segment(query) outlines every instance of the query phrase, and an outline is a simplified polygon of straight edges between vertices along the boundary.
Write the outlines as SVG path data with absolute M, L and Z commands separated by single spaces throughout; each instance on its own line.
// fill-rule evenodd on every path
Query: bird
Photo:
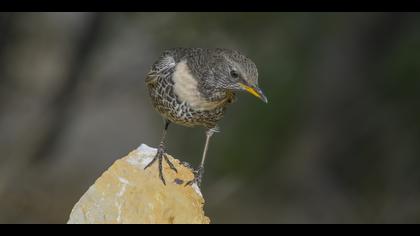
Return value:
M 229 104 L 235 102 L 237 93 L 243 91 L 247 92 L 267 103 L 267 98 L 258 85 L 258 71 L 255 62 L 236 50 L 223 48 L 179 48 L 165 49 L 151 68 L 145 79 L 145 83 L 151 99 L 153 107 L 164 119 L 164 127 L 156 155 L 143 169 L 149 168 L 158 160 L 159 176 L 163 184 L 167 185 L 163 173 L 163 159 L 168 164 L 171 170 L 178 172 L 166 155 L 166 134 L 171 123 L 187 127 L 205 127 L 206 139 L 200 164 L 194 172 L 194 178 L 186 182 L 185 186 L 194 184 L 201 185 L 206 157 L 210 140 L 214 133 L 219 131 L 218 123 L 223 117 Z

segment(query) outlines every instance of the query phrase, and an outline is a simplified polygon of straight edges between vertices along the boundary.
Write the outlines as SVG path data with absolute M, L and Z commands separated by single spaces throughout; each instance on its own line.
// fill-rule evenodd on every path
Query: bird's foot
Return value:
M 185 161 L 180 161 L 180 164 L 190 169 L 192 169 L 192 168 L 191 164 Z
M 169 165 L 170 169 L 178 173 L 177 169 L 175 167 L 171 161 L 169 159 L 165 153 L 165 150 L 163 146 L 159 146 L 159 147 L 155 156 L 151 162 L 144 167 L 144 171 L 145 170 L 155 163 L 154 162 L 158 161 L 159 169 L 159 177 L 164 185 L 166 185 L 166 183 L 165 179 L 163 175 L 163 159 L 165 159 L 166 163 Z
M 202 178 L 202 177 L 204 173 L 204 168 L 202 167 L 200 167 L 192 173 L 194 173 L 194 179 L 191 180 L 186 183 L 185 186 L 190 186 L 194 184 L 195 182 L 199 187 L 201 186 Z
M 176 173 L 178 173 L 178 172 L 176 168 L 172 162 L 171 162 L 166 154 L 163 154 L 163 156 L 166 162 L 169 166 L 171 170 L 172 170 Z

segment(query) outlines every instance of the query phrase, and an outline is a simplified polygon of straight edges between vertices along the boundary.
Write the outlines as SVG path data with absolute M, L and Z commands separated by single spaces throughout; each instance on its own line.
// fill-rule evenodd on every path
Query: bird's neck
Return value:
M 231 91 L 224 89 L 211 88 L 201 87 L 200 92 L 201 93 L 203 97 L 207 98 L 208 101 L 214 102 L 221 101 L 225 100 L 234 95 Z
M 234 94 L 226 90 L 222 89 L 218 89 L 211 86 L 208 86 L 201 81 L 195 78 L 193 74 L 190 71 L 186 63 L 181 61 L 176 67 L 172 79 L 174 84 L 173 88 L 175 94 L 180 102 L 184 102 L 188 104 L 192 108 L 196 110 L 211 110 L 224 105 L 232 100 Z

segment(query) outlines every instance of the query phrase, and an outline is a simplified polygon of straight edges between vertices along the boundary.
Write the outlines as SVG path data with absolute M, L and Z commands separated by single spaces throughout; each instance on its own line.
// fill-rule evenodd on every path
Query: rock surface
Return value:
M 158 176 L 158 169 L 157 162 L 146 170 L 144 168 L 153 158 L 157 150 L 146 145 L 142 144 L 139 148 L 133 151 L 127 156 L 116 161 L 88 190 L 74 207 L 70 215 L 68 224 L 102 224 L 109 223 L 113 224 L 122 223 L 210 223 L 209 218 L 205 216 L 203 210 L 204 200 L 199 189 L 196 185 L 184 187 L 184 183 L 193 178 L 193 174 L 190 168 L 184 166 L 177 160 L 169 156 L 170 159 L 178 169 L 178 173 L 173 172 L 165 162 L 164 165 L 164 175 L 167 183 L 166 187 L 161 181 Z

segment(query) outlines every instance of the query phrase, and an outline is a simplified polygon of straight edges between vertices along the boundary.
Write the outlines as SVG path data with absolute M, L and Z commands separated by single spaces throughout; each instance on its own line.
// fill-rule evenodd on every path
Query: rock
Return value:
M 158 176 L 158 167 L 157 162 L 146 170 L 144 168 L 153 158 L 157 150 L 146 145 L 142 144 L 139 148 L 133 151 L 127 156 L 116 161 L 88 190 L 74 207 L 70 215 L 68 224 L 140 223 L 210 223 L 209 218 L 205 216 L 203 210 L 204 200 L 197 185 L 184 187 L 185 182 L 193 178 L 193 174 L 190 168 L 180 164 L 180 161 L 168 156 L 178 170 L 178 173 L 173 172 L 165 162 L 164 165 L 164 175 L 167 183 L 166 187 L 161 181 Z

